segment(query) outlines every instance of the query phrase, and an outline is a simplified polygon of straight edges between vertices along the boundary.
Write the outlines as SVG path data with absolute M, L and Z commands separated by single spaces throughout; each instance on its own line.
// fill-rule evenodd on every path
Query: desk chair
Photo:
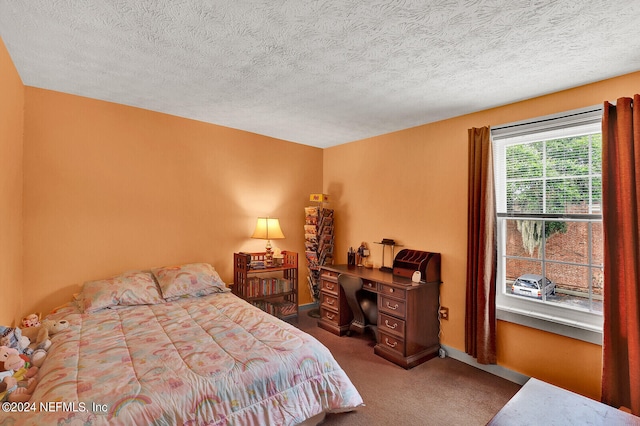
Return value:
M 377 303 L 370 298 L 362 297 L 362 290 L 363 280 L 359 277 L 347 274 L 340 274 L 338 277 L 338 283 L 342 288 L 346 297 L 349 306 L 354 317 L 349 327 L 348 335 L 353 331 L 360 333 L 364 332 L 367 327 L 373 331 L 377 341 Z

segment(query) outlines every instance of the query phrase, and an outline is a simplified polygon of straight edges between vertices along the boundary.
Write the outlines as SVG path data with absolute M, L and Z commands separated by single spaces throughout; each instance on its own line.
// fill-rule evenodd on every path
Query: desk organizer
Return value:
M 440 282 L 440 268 L 441 258 L 440 253 L 436 253 L 407 249 L 402 249 L 396 256 L 393 263 L 393 274 L 399 276 L 411 278 L 415 271 L 420 271 L 422 277 L 421 282 Z

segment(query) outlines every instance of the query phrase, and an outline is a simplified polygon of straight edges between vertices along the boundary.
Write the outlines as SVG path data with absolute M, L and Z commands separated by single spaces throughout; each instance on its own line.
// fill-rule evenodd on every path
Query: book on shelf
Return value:
M 333 217 L 332 215 L 330 216 L 323 216 L 320 221 L 320 223 L 323 227 L 328 226 L 332 226 L 333 224 Z
M 293 284 L 289 279 L 274 277 L 248 277 L 245 287 L 246 294 L 244 295 L 249 298 L 275 295 L 283 293 L 287 293 L 293 291 Z
M 317 244 L 318 242 L 318 237 L 316 233 L 310 234 L 312 233 L 305 233 L 305 241 Z
M 333 253 L 328 251 L 324 251 L 320 256 L 318 263 L 321 265 L 331 264 L 333 261 Z
M 286 301 L 282 302 L 258 301 L 253 301 L 252 304 L 262 310 L 272 315 L 279 317 L 284 317 L 297 314 L 297 307 L 295 303 Z
M 294 303 L 290 302 L 279 302 L 281 303 L 274 304 L 279 313 L 280 316 L 286 316 L 293 315 L 297 313 L 297 307 Z
M 266 267 L 265 262 L 262 260 L 252 260 L 250 264 L 250 269 L 265 269 Z
M 316 268 L 319 266 L 317 252 L 312 250 L 309 250 L 305 252 L 309 267 L 312 268 Z
M 318 234 L 322 236 L 328 235 L 333 236 L 334 234 L 333 229 L 333 225 L 329 225 L 331 226 L 326 226 L 321 229 L 318 230 Z

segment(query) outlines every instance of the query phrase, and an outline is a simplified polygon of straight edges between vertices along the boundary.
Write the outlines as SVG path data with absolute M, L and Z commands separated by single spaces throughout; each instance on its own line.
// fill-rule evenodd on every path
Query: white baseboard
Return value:
M 518 384 L 523 385 L 528 381 L 530 377 L 498 365 L 487 365 L 478 363 L 475 359 L 466 353 L 445 345 L 440 345 L 446 352 L 446 356 L 447 356 L 497 376 Z

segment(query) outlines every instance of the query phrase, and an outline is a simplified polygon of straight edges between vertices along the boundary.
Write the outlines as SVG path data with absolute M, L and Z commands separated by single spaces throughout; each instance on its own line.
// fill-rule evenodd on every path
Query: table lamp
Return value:
M 279 220 L 278 218 L 260 217 L 257 220 L 256 226 L 253 234 L 251 238 L 263 239 L 268 241 L 265 248 L 265 262 L 266 266 L 273 266 L 273 253 L 270 239 L 283 239 L 285 238 L 280 227 Z

